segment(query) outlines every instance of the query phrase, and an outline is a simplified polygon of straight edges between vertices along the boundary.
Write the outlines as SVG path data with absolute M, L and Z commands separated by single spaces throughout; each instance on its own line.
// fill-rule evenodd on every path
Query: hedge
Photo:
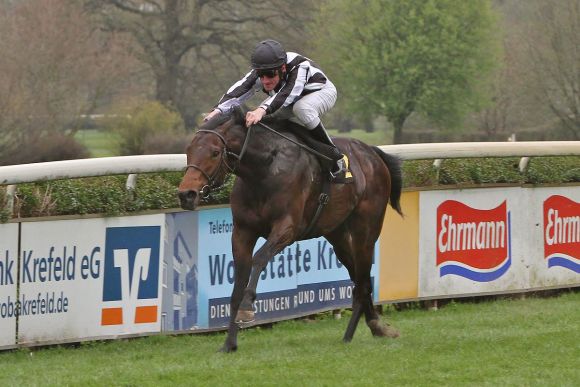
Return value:
M 18 185 L 13 214 L 5 210 L 0 213 L 0 221 L 5 222 L 13 218 L 68 215 L 103 214 L 108 216 L 119 215 L 140 211 L 179 208 L 179 203 L 176 195 L 178 186 L 182 176 L 181 172 L 158 174 L 144 174 L 139 176 L 135 190 L 129 191 L 125 188 L 126 176 L 114 176 L 42 182 Z M 472 186 L 503 183 L 518 185 L 529 184 L 533 185 L 571 183 L 580 183 L 580 157 L 539 157 L 531 159 L 528 168 L 523 174 L 518 169 L 519 157 L 507 158 L 453 159 L 445 160 L 439 170 L 434 169 L 432 160 L 407 161 L 403 163 L 404 187 Z M 226 185 L 222 190 L 213 192 L 203 204 L 227 204 L 234 177 L 230 177 Z M 6 208 L 5 189 L 4 185 L 0 190 L 0 208 Z

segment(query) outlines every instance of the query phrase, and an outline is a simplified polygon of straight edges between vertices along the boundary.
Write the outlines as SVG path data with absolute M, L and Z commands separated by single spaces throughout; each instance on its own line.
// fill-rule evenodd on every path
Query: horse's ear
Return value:
M 245 122 L 246 109 L 243 106 L 239 105 L 233 108 L 233 117 L 235 122 L 241 124 Z

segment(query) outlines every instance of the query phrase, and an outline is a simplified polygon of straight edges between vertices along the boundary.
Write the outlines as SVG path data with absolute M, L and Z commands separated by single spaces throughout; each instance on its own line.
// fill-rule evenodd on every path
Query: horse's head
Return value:
M 229 130 L 235 126 L 239 126 L 243 119 L 239 119 L 241 113 L 238 109 L 233 115 L 220 115 L 203 124 L 195 134 L 190 145 L 186 148 L 187 162 L 185 173 L 179 186 L 178 195 L 182 209 L 193 210 L 198 206 L 200 198 L 206 198 L 212 189 L 222 186 L 228 173 L 233 171 L 230 158 L 238 156 L 228 148 Z

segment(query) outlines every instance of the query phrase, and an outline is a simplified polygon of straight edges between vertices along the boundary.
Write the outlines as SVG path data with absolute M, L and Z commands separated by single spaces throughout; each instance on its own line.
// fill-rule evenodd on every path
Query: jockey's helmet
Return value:
M 274 40 L 264 40 L 257 44 L 251 56 L 251 65 L 254 70 L 271 70 L 280 68 L 286 61 L 287 56 L 285 51 L 280 43 Z

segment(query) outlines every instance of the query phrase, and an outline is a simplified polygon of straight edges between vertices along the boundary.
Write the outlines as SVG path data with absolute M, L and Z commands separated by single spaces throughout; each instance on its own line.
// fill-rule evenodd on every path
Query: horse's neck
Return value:
M 237 168 L 236 174 L 241 177 L 246 178 L 250 178 L 258 180 L 267 177 L 271 172 L 271 168 L 282 145 L 280 142 L 281 137 L 273 133 L 262 130 L 257 130 L 254 128 L 247 138 L 247 134 L 240 131 L 235 133 L 231 141 L 232 145 L 231 151 L 243 157 Z

